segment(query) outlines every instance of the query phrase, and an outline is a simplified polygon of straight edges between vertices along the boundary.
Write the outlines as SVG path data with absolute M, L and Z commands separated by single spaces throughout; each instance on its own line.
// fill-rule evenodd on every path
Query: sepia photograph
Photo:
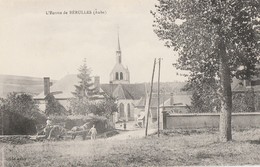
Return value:
M 128 167 L 151 166 L 260 166 L 260 0 L 80 0 L 0 0 L 0 145 L 0 167 Z

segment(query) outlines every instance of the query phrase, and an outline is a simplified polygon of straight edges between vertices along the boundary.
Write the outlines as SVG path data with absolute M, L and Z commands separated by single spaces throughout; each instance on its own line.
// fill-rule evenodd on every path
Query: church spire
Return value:
M 116 51 L 116 55 L 117 63 L 120 64 L 121 64 L 121 50 L 120 46 L 119 33 L 119 27 L 118 30 L 118 50 Z
M 121 51 L 120 45 L 119 34 L 119 27 L 118 30 L 117 34 L 118 32 L 117 36 L 118 34 L 118 51 Z

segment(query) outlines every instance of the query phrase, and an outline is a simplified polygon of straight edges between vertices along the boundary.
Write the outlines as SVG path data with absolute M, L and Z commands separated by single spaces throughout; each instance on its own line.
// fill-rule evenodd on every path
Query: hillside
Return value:
M 31 77 L 24 76 L 6 75 L 0 75 L 0 97 L 6 97 L 8 93 L 13 92 L 24 92 L 32 95 L 36 95 L 42 92 L 43 90 L 43 78 Z

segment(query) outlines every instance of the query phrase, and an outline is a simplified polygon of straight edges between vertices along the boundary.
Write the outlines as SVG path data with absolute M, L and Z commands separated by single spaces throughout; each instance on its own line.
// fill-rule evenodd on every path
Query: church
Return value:
M 119 120 L 131 121 L 136 119 L 138 115 L 139 114 L 135 112 L 135 108 L 136 104 L 140 101 L 142 97 L 146 97 L 146 93 L 147 93 L 146 87 L 144 83 L 136 84 L 131 84 L 130 81 L 130 73 L 127 67 L 124 66 L 122 62 L 122 52 L 121 52 L 119 36 L 118 37 L 118 45 L 116 53 L 116 61 L 114 66 L 111 72 L 110 73 L 110 79 L 109 84 L 102 84 L 100 85 L 101 91 L 102 91 L 111 96 L 117 99 L 118 107 L 118 111 L 114 116 L 114 120 L 115 122 Z
M 130 73 L 128 69 L 122 63 L 122 55 L 120 46 L 119 35 L 118 37 L 118 45 L 115 56 L 116 58 L 115 64 L 110 74 L 110 81 L 104 84 L 100 84 L 100 80 L 99 76 L 93 77 L 93 82 L 95 87 L 99 89 L 99 91 L 104 93 L 117 99 L 118 108 L 118 112 L 115 113 L 113 117 L 114 122 L 117 122 L 119 120 L 124 121 L 122 120 L 129 121 L 134 120 L 136 116 L 135 112 L 135 106 L 142 98 L 146 96 L 146 88 L 144 83 L 136 84 L 130 84 Z M 49 77 L 44 77 L 44 91 L 35 97 L 33 98 L 38 101 L 40 108 L 44 113 L 46 106 L 45 98 L 47 94 L 52 93 L 57 101 L 65 107 L 65 109 L 69 110 L 70 106 L 69 100 L 75 96 L 71 93 L 75 91 L 75 85 L 78 85 L 79 80 L 76 74 L 69 74 L 64 77 L 60 80 L 56 82 L 52 85 Z
M 122 121 L 134 121 L 144 113 L 146 103 L 149 96 L 149 92 L 150 84 L 146 83 L 136 83 L 132 84 L 130 81 L 130 72 L 128 68 L 123 65 L 123 58 L 121 49 L 120 44 L 119 36 L 118 35 L 117 44 L 117 49 L 115 53 L 115 64 L 112 70 L 109 74 L 109 83 L 100 84 L 100 77 L 98 76 L 93 77 L 93 82 L 95 87 L 99 89 L 99 91 L 104 93 L 117 99 L 118 108 L 118 112 L 115 112 L 113 116 L 113 122 Z M 49 93 L 53 94 L 56 100 L 68 110 L 70 109 L 70 99 L 75 98 L 73 94 L 71 93 L 75 91 L 75 85 L 78 85 L 79 80 L 76 74 L 69 74 L 64 77 L 60 80 L 51 85 L 49 76 L 44 78 L 44 91 L 35 97 L 33 98 L 38 101 L 40 109 L 44 112 L 46 105 L 45 98 Z M 165 104 L 163 103 L 170 99 L 176 103 L 180 103 L 185 107 L 186 105 L 190 105 L 190 95 L 178 95 L 179 91 L 183 87 L 184 83 L 176 82 L 170 83 L 161 83 L 161 88 L 166 90 L 167 93 L 163 95 L 160 101 L 160 105 Z M 154 122 L 157 118 L 157 99 L 153 94 L 151 113 L 151 117 Z M 174 96 L 170 96 L 169 97 L 170 93 L 174 93 Z M 155 89 L 154 92 L 158 92 Z M 177 93 L 175 92 L 177 89 Z

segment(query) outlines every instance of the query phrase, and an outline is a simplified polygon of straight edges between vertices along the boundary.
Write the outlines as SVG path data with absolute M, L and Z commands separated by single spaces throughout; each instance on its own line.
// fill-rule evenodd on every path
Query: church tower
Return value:
M 110 74 L 110 83 L 115 84 L 129 84 L 130 82 L 130 74 L 128 68 L 125 68 L 122 63 L 122 58 L 120 44 L 119 37 L 119 33 L 118 35 L 118 47 L 116 53 L 116 63 L 113 69 Z

